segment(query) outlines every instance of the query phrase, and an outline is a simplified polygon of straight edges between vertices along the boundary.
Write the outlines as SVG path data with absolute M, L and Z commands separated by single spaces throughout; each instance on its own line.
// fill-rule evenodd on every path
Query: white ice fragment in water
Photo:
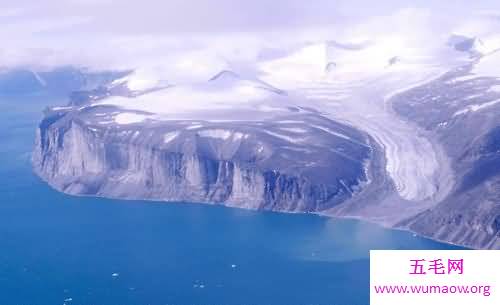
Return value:
M 114 273 L 113 272 L 112 277 L 118 277 L 119 275 L 119 273 Z

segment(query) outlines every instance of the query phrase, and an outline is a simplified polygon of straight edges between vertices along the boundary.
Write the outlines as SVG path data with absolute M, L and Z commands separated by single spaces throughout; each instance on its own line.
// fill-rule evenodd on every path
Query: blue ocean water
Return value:
M 62 103 L 63 98 L 40 95 L 0 97 L 0 305 L 277 305 L 367 305 L 369 298 L 369 249 L 453 249 L 454 247 L 414 236 L 409 233 L 390 230 L 358 221 L 331 219 L 310 215 L 294 215 L 251 211 L 193 204 L 171 204 L 72 197 L 54 191 L 36 177 L 31 171 L 30 158 L 36 127 L 45 106 Z

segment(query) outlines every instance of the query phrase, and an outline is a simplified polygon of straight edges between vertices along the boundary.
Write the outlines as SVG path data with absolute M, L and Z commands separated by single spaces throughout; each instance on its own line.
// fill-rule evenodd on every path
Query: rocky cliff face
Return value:
M 490 77 L 477 77 L 471 73 L 471 67 L 463 67 L 445 75 L 439 79 L 404 93 L 397 98 L 395 108 L 400 114 L 417 123 L 435 136 L 439 142 L 443 144 L 447 154 L 452 161 L 454 174 L 457 180 L 451 193 L 435 206 L 401 223 L 402 226 L 432 238 L 476 248 L 487 248 L 496 249 L 500 248 L 500 233 L 498 222 L 500 215 L 500 125 L 500 93 L 496 88 L 500 83 L 498 79 Z
M 277 118 L 274 123 L 250 122 L 221 123 L 178 121 L 102 125 L 102 123 L 116 116 L 117 110 L 103 107 L 90 107 L 86 109 L 72 107 L 68 109 L 48 111 L 39 126 L 33 160 L 36 172 L 51 185 L 59 190 L 70 194 L 91 195 L 119 198 L 214 203 L 245 208 L 284 211 L 321 211 L 341 203 L 350 197 L 368 181 L 365 165 L 369 160 L 371 151 L 367 144 L 368 139 L 351 129 L 309 113 Z

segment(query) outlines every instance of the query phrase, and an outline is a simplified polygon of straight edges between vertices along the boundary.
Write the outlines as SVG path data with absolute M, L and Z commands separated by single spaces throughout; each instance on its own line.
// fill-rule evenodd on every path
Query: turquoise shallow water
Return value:
M 62 99 L 40 95 L 0 98 L 0 305 L 55 305 L 59 304 L 104 305 L 269 305 L 368 305 L 369 264 L 368 257 L 370 249 L 453 249 L 454 247 L 414 236 L 409 233 L 385 229 L 359 221 L 330 219 L 311 215 L 295 215 L 250 211 L 192 204 L 171 204 L 72 197 L 54 191 L 33 175 L 29 159 L 37 123 L 45 106 L 59 103 Z

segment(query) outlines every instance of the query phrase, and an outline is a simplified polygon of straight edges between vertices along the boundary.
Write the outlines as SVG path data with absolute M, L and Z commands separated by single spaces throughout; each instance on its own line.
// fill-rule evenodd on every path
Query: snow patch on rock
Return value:
M 164 135 L 164 143 L 168 143 L 175 139 L 179 134 L 179 132 L 170 132 Z
M 206 137 L 224 140 L 229 140 L 227 139 L 231 138 L 234 140 L 240 140 L 245 137 L 247 137 L 247 135 L 240 132 L 234 132 L 229 130 L 221 129 L 207 129 L 209 130 L 204 130 L 197 133 L 201 137 Z
M 141 114 L 133 113 L 119 113 L 121 114 L 117 114 L 114 118 L 114 121 L 118 124 L 133 124 L 142 122 L 146 120 L 149 116 Z

